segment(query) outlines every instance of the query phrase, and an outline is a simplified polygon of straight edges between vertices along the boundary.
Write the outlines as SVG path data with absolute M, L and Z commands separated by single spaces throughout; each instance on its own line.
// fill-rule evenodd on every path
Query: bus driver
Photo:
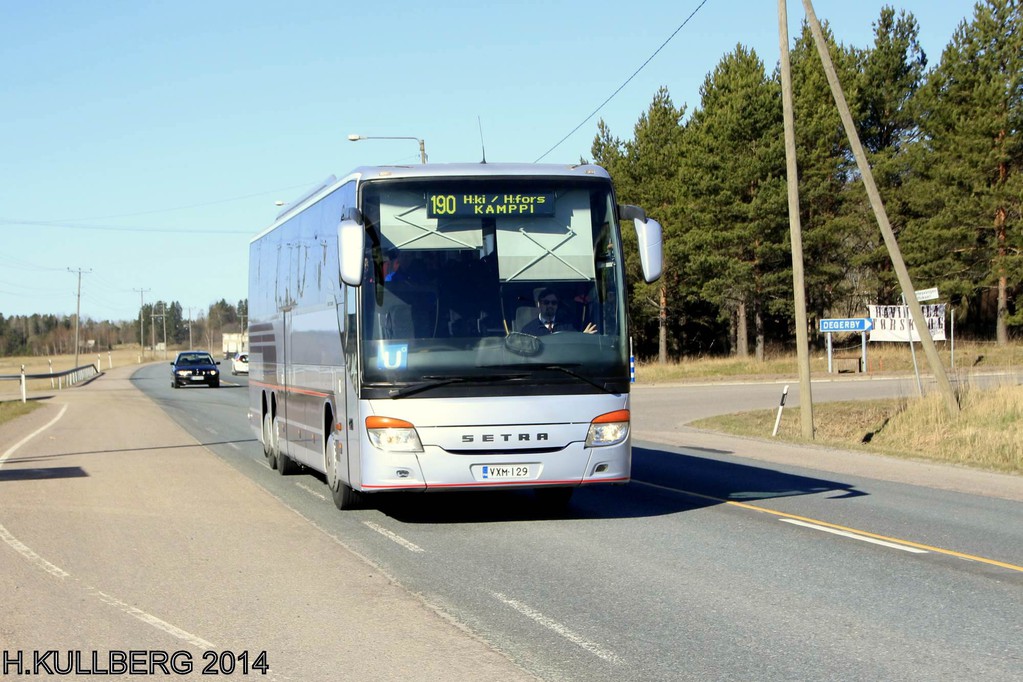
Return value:
M 538 317 L 522 327 L 522 333 L 539 336 L 566 331 L 579 331 L 569 322 L 559 320 L 557 316 L 559 303 L 558 296 L 552 289 L 544 288 L 539 291 L 537 297 Z M 592 322 L 587 324 L 583 332 L 590 334 L 597 332 L 597 328 Z

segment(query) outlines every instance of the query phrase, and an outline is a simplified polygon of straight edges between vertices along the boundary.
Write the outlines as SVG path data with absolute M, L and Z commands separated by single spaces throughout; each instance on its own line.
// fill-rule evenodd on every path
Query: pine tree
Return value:
M 884 7 L 874 27 L 874 45 L 868 50 L 858 51 L 859 77 L 853 84 L 853 105 L 859 137 L 867 153 L 872 172 L 894 232 L 898 238 L 912 216 L 906 183 L 911 171 L 909 151 L 920 130 L 913 97 L 923 83 L 927 59 L 918 41 L 919 27 L 913 15 L 902 12 L 896 17 L 894 8 Z M 888 253 L 860 182 L 854 179 L 849 186 L 847 212 L 853 216 L 858 230 L 851 234 L 847 246 L 850 259 L 853 292 L 875 302 L 893 302 L 898 299 L 899 288 Z
M 976 4 L 972 22 L 962 21 L 921 93 L 923 142 L 917 168 L 921 184 L 916 194 L 923 218 L 916 227 L 912 262 L 921 270 L 940 280 L 943 288 L 966 297 L 970 308 L 982 307 L 994 291 L 996 308 L 995 334 L 998 344 L 1008 343 L 1008 326 L 1023 324 L 1023 311 L 1013 309 L 1023 281 L 1023 106 L 1023 13 L 1019 0 L 985 0 Z
M 701 103 L 688 125 L 680 181 L 692 224 L 686 239 L 692 273 L 698 278 L 702 298 L 715 304 L 722 315 L 734 322 L 735 354 L 748 356 L 748 320 L 753 319 L 757 358 L 762 360 L 765 346 L 765 317 L 768 312 L 781 312 L 791 297 L 791 268 L 786 239 L 784 160 L 780 91 L 778 81 L 767 77 L 763 64 L 754 51 L 739 44 L 733 52 L 725 55 L 701 87 Z
M 802 30 L 791 52 L 795 130 L 799 176 L 800 215 L 802 228 L 807 308 L 811 317 L 825 317 L 839 302 L 848 300 L 858 283 L 849 277 L 849 244 L 853 243 L 866 217 L 849 211 L 846 189 L 854 176 L 854 160 L 808 24 L 804 22 Z M 829 28 L 825 23 L 823 30 L 841 83 L 853 83 L 856 76 L 856 56 L 853 50 L 836 44 Z
M 627 261 L 630 313 L 644 347 L 653 327 L 656 331 L 659 361 L 667 362 L 669 327 L 672 320 L 667 311 L 676 294 L 673 284 L 677 285 L 678 274 L 672 263 L 672 243 L 681 224 L 677 186 L 677 168 L 684 129 L 681 124 L 686 107 L 676 108 L 666 88 L 657 91 L 649 108 L 634 126 L 634 139 L 623 143 L 614 138 L 601 120 L 592 149 L 595 159 L 609 170 L 616 184 L 620 202 L 639 205 L 662 224 L 665 261 L 661 280 L 647 285 L 641 277 L 635 236 L 630 225 L 623 225 L 623 239 L 628 252 Z

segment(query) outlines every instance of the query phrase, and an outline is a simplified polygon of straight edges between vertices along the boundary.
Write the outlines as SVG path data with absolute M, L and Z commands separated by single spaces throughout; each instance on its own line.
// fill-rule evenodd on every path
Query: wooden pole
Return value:
M 941 361 L 925 320 L 909 274 L 877 188 L 864 150 L 855 127 L 832 61 L 822 29 L 814 11 L 811 0 L 802 0 L 809 24 L 846 133 L 852 148 L 869 199 L 906 300 L 912 320 L 918 331 L 925 354 L 940 391 L 944 397 L 950 415 L 959 414 L 959 403 Z
M 808 339 L 808 321 L 806 312 L 804 267 L 801 237 L 801 224 L 799 211 L 798 172 L 796 153 L 790 59 L 788 46 L 787 13 L 786 0 L 779 0 L 778 4 L 781 63 L 781 75 L 789 218 L 792 261 L 795 317 L 800 394 L 799 398 L 801 421 L 801 436 L 811 441 L 814 437 L 814 427 Z

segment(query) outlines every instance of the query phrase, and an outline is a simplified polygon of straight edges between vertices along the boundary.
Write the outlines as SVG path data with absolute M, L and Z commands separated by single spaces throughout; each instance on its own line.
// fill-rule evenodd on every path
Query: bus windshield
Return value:
M 462 178 L 371 181 L 362 184 L 361 210 L 368 234 L 366 269 L 360 293 L 363 385 L 389 389 L 391 397 L 428 395 L 433 387 L 484 385 L 514 392 L 516 387 L 550 384 L 552 392 L 625 391 L 628 378 L 621 249 L 610 183 L 603 179 Z

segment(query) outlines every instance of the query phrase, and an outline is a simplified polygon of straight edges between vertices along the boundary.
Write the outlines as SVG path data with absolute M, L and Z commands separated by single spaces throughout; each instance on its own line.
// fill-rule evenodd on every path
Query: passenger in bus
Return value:
M 521 331 L 526 334 L 540 336 L 567 331 L 579 331 L 571 322 L 560 320 L 558 314 L 559 300 L 556 292 L 548 287 L 538 291 L 537 300 L 538 316 L 523 327 Z M 597 328 L 593 323 L 589 323 L 583 330 L 584 333 L 591 334 L 596 332 Z
M 384 278 L 386 282 L 399 281 L 409 281 L 410 269 L 411 258 L 409 253 L 400 251 L 396 249 L 393 249 L 388 252 L 388 259 L 384 266 L 385 276 Z

